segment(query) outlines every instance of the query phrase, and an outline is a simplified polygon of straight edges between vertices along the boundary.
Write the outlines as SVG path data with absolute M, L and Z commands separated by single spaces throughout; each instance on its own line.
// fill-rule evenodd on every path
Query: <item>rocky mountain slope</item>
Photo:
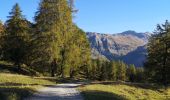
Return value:
M 137 66 L 143 66 L 143 62 L 145 61 L 146 57 L 146 53 L 147 53 L 145 44 L 146 45 L 150 36 L 149 33 L 137 33 L 134 31 L 126 31 L 126 32 L 115 34 L 105 34 L 89 32 L 86 33 L 91 45 L 92 51 L 92 57 L 95 59 L 99 58 L 103 58 L 109 60 L 122 60 L 126 63 L 129 64 L 133 64 Z

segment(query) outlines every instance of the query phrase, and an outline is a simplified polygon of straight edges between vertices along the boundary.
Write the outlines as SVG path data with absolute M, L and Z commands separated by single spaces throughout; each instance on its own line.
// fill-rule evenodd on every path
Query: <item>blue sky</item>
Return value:
M 95 32 L 108 33 L 117 33 L 122 32 L 128 30 L 134 30 L 138 32 L 144 32 L 148 31 L 149 32 L 153 32 L 155 28 L 157 23 L 163 23 L 166 19 L 170 20 L 170 7 L 169 9 L 170 0 L 76 0 L 76 6 L 79 11 L 76 15 L 76 18 L 74 19 L 76 24 L 85 31 Z M 28 20 L 33 21 L 33 17 L 38 7 L 39 0 L 0 0 L 0 19 L 4 21 L 6 20 L 9 12 L 14 4 L 17 2 L 19 3 L 24 14 Z

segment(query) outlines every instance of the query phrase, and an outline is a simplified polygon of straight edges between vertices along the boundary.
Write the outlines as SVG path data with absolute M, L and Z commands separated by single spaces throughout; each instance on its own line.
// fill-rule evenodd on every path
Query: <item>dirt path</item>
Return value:
M 80 93 L 76 88 L 78 86 L 82 84 L 73 84 L 67 83 L 65 84 L 61 84 L 54 86 L 50 86 L 43 88 L 38 91 L 38 93 L 34 94 L 34 96 L 28 99 L 25 100 L 83 100 L 83 99 Z

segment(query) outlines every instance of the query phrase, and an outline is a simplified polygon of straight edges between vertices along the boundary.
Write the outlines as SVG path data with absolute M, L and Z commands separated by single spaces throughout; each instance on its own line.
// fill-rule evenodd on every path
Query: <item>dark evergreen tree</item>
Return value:
M 4 27 L 3 23 L 0 21 L 0 59 L 2 56 L 2 45 L 3 41 L 2 37 L 5 30 Z
M 142 67 L 138 67 L 140 68 L 136 68 L 136 72 L 135 79 L 136 82 L 145 82 L 146 81 L 145 77 L 144 68 Z
M 134 82 L 135 80 L 136 73 L 136 69 L 134 65 L 130 65 L 127 69 L 127 76 L 129 79 L 129 81 Z
M 29 46 L 29 37 L 30 27 L 28 22 L 23 16 L 21 13 L 22 12 L 18 4 L 15 4 L 11 12 L 10 13 L 9 19 L 6 21 L 5 25 L 6 29 L 4 34 L 3 35 L 3 45 L 2 43 L 3 55 L 4 59 L 14 62 L 16 66 L 20 69 L 20 65 L 26 63 L 27 63 L 27 55 L 29 52 L 27 50 Z
M 170 51 L 169 53 L 170 47 L 170 25 L 168 21 L 166 21 L 165 24 L 156 26 L 158 27 L 155 33 L 150 39 L 148 46 L 148 57 L 146 65 L 146 70 L 152 80 L 152 81 L 163 84 L 163 85 L 167 86 L 170 82 L 170 61 Z
M 106 61 L 105 60 L 102 64 L 101 70 L 101 74 L 100 78 L 102 78 L 99 80 L 105 80 L 103 81 L 108 80 L 108 78 L 109 70 L 108 70 L 110 66 L 110 62 Z

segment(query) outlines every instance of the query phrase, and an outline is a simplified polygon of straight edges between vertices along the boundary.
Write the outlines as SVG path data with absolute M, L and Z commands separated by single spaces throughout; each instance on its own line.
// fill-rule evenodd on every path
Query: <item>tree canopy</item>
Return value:
M 11 12 L 10 13 L 9 19 L 7 20 L 5 24 L 5 28 L 6 28 L 2 38 L 3 38 L 2 48 L 3 50 L 3 58 L 9 61 L 11 61 L 15 63 L 19 68 L 21 63 L 22 64 L 27 63 L 27 54 L 28 54 L 27 50 L 28 48 L 30 27 L 28 22 L 23 16 L 21 12 L 20 8 L 18 4 L 15 4 Z
M 164 25 L 158 25 L 154 35 L 150 38 L 148 45 L 148 54 L 146 66 L 147 72 L 149 75 L 151 80 L 157 83 L 159 83 L 165 85 L 165 86 L 170 83 L 170 51 L 170 24 L 167 20 Z

